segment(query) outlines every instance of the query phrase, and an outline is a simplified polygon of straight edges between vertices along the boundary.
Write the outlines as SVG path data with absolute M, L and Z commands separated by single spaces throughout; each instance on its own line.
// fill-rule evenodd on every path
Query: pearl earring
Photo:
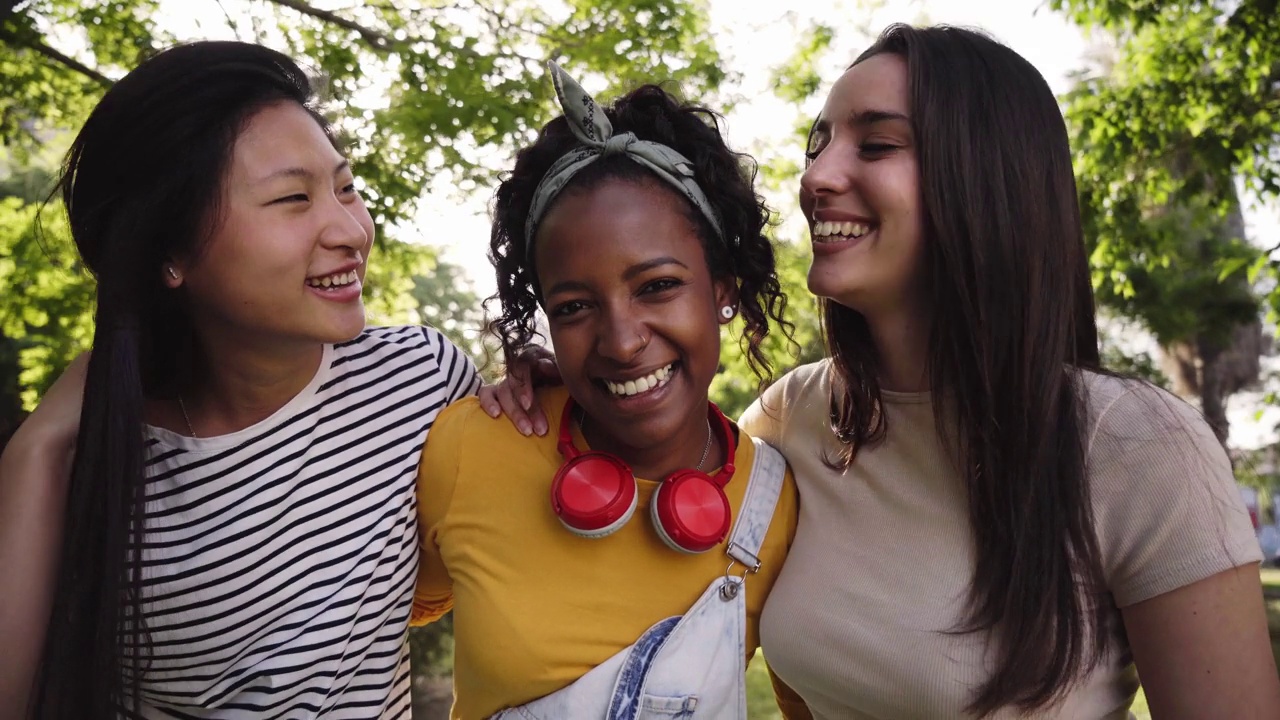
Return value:
M 730 305 L 726 305 L 721 308 L 720 313 L 721 317 L 725 320 L 731 320 L 735 316 L 736 312 L 735 308 Z

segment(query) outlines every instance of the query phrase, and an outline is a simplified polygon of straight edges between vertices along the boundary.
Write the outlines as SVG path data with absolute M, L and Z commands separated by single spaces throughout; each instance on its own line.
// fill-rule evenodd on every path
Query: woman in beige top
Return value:
M 1064 122 L 1053 94 L 1035 68 L 1011 50 L 971 30 L 893 26 L 837 80 L 811 133 L 800 196 L 814 245 L 808 287 L 821 298 L 829 359 L 789 372 L 746 412 L 741 427 L 783 451 L 793 468 L 802 502 L 794 546 L 763 610 L 760 638 L 770 665 L 819 718 L 898 720 L 945 718 L 1126 718 L 1141 677 L 1154 718 L 1280 718 L 1280 684 L 1268 640 L 1257 565 L 1261 555 L 1222 448 L 1196 411 L 1161 390 L 1101 371 L 1091 285 Z
M 1157 388 L 1101 373 L 1087 255 L 1081 231 L 1066 130 L 1055 97 L 1033 66 L 1009 49 L 971 30 L 893 26 L 837 80 L 810 135 L 800 200 L 814 241 L 808 287 L 820 297 L 830 359 L 792 371 L 748 411 L 742 426 L 785 452 L 802 494 L 796 541 L 762 616 L 762 645 L 773 669 L 820 718 L 1126 718 L 1140 677 L 1155 718 L 1280 718 L 1280 684 L 1268 641 L 1257 566 L 1260 554 L 1223 450 L 1197 412 Z

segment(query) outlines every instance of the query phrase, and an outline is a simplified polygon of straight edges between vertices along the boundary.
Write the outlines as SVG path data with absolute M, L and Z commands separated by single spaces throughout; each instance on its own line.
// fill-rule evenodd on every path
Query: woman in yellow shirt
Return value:
M 491 246 L 503 313 L 493 324 L 506 349 L 522 348 L 536 332 L 535 311 L 544 310 L 565 386 L 540 393 L 535 399 L 555 430 L 544 437 L 521 435 L 506 418 L 491 419 L 472 398 L 441 412 L 423 452 L 418 491 L 422 551 L 413 621 L 431 622 L 453 608 L 455 627 L 455 718 L 481 718 L 510 713 L 520 718 L 745 718 L 744 664 L 757 648 L 759 612 L 793 538 L 797 505 L 794 485 L 780 454 L 736 429 L 707 398 L 720 361 L 720 327 L 741 314 L 749 357 L 763 375 L 769 369 L 759 346 L 783 307 L 771 246 L 762 233 L 769 212 L 752 188 L 752 171 L 725 144 L 710 112 L 680 103 L 656 86 L 642 87 L 603 109 L 557 67 L 551 69 L 564 114 L 546 125 L 497 190 Z

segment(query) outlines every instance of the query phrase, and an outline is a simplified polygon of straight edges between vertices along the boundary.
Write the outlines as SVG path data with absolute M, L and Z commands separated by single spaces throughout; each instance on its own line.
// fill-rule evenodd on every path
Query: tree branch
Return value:
M 383 33 L 342 17 L 333 12 L 316 8 L 301 0 L 267 0 L 271 3 L 292 9 L 300 13 L 357 33 L 370 45 L 376 49 L 383 50 L 391 49 L 392 39 Z
M 29 49 L 56 63 L 76 72 L 105 87 L 109 87 L 114 84 L 112 80 L 97 70 L 86 65 L 49 46 L 37 38 L 26 41 L 8 32 L 0 31 L 0 39 L 15 47 Z

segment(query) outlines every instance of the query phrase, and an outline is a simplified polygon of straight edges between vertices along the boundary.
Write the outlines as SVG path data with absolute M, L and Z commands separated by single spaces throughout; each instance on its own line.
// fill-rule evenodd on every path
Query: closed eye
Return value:
M 308 195 L 299 193 L 275 199 L 268 203 L 270 205 L 285 203 L 302 202 L 308 202 L 309 200 Z
M 869 156 L 879 156 L 887 154 L 899 148 L 900 146 L 891 144 L 877 143 L 864 143 L 859 148 L 860 155 Z

